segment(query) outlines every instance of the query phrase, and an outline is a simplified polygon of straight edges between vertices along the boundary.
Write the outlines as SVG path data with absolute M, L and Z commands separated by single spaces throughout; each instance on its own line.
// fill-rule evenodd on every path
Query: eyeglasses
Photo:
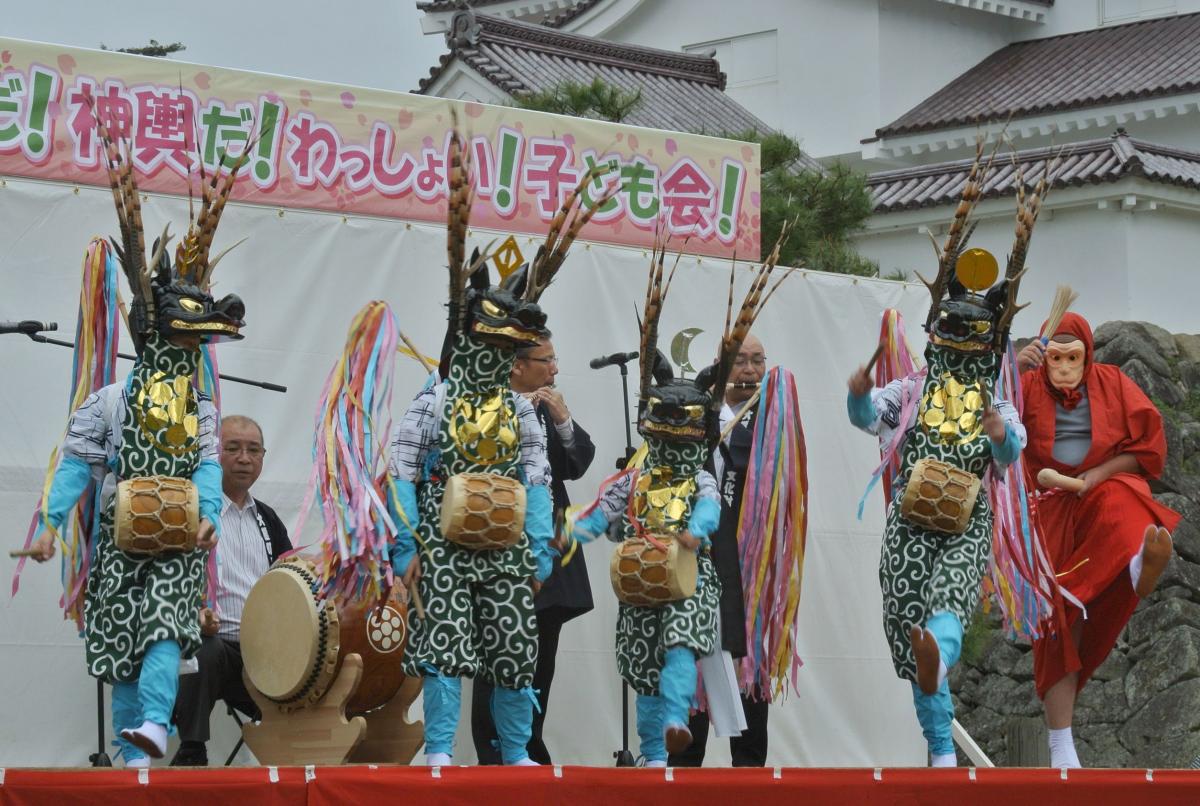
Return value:
M 259 459 L 265 454 L 265 450 L 262 446 L 252 445 L 245 446 L 234 443 L 221 446 L 222 453 L 231 457 L 244 453 L 251 459 Z
M 750 365 L 757 367 L 765 367 L 766 361 L 766 357 L 760 355 L 747 357 L 743 356 L 738 356 L 733 362 L 735 367 L 743 367 Z
M 552 364 L 557 365 L 558 363 L 558 358 L 555 354 L 547 357 L 538 357 L 526 356 L 525 360 L 531 361 L 548 365 Z

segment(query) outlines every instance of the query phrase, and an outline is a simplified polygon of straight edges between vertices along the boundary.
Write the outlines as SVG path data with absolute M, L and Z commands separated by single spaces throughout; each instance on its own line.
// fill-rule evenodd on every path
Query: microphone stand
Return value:
M 113 767 L 112 762 L 109 756 L 105 751 L 105 742 L 104 727 L 105 723 L 104 710 L 104 694 L 103 681 L 97 677 L 96 683 L 97 689 L 97 732 L 98 748 L 97 752 L 89 756 L 89 762 L 92 767 Z
M 287 393 L 287 386 L 264 381 L 258 381 L 222 373 L 218 373 L 219 377 L 223 380 L 254 386 L 266 390 Z M 74 348 L 75 344 L 69 341 L 52 338 L 33 333 L 26 333 L 33 341 L 67 347 Z M 136 356 L 118 352 L 118 357 L 128 360 L 136 360 Z
M 619 368 L 622 385 L 622 400 L 624 416 L 624 426 L 626 443 L 624 454 L 616 459 L 615 464 L 617 470 L 625 468 L 635 452 L 632 443 L 631 416 L 628 391 L 628 372 L 626 362 L 615 364 Z M 617 767 L 635 767 L 635 759 L 629 748 L 629 684 L 622 678 L 622 741 L 621 748 L 613 753 Z

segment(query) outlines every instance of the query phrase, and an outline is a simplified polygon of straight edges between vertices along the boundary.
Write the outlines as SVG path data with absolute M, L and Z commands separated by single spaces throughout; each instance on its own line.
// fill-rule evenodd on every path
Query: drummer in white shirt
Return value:
M 218 576 L 215 612 L 207 607 L 200 610 L 202 645 L 196 656 L 200 668 L 196 673 L 182 675 L 174 714 L 182 743 L 171 762 L 172 766 L 206 766 L 210 714 L 218 699 L 255 719 L 259 712 L 249 697 L 242 680 L 243 664 L 240 643 L 240 622 L 245 599 L 254 584 L 280 555 L 293 549 L 285 527 L 272 508 L 250 495 L 250 489 L 262 472 L 265 448 L 262 430 L 254 420 L 237 414 L 222 418 L 220 428 L 220 458 L 224 499 L 221 515 L 221 539 L 217 551 Z

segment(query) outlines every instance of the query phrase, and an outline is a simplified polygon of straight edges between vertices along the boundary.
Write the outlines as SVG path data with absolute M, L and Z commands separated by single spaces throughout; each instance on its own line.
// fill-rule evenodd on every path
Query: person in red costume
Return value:
M 1165 465 L 1166 444 L 1161 415 L 1145 393 L 1115 365 L 1095 363 L 1092 331 L 1085 318 L 1068 311 L 1048 340 L 1036 339 L 1019 353 L 1028 444 L 1024 454 L 1031 476 L 1046 468 L 1083 481 L 1078 493 L 1039 485 L 1037 504 L 1043 536 L 1060 585 L 1086 608 L 1086 620 L 1078 607 L 1060 600 L 1055 619 L 1033 645 L 1036 689 L 1043 702 L 1049 734 L 1052 767 L 1080 767 L 1071 732 L 1075 701 L 1080 691 L 1110 652 L 1141 599 L 1153 591 L 1173 551 L 1170 533 L 1181 516 L 1153 499 L 1146 479 L 1160 477 Z

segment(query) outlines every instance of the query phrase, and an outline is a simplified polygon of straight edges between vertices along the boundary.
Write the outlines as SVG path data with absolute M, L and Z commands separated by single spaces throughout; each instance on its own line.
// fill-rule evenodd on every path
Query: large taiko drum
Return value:
M 407 637 L 406 606 L 399 597 L 399 586 L 394 587 L 388 601 L 374 608 L 358 602 L 337 603 L 324 597 L 314 564 L 297 556 L 277 563 L 255 584 L 245 602 L 240 630 L 245 673 L 259 692 L 288 711 L 314 704 L 326 693 L 347 654 L 358 653 L 363 663 L 361 682 L 346 706 L 347 714 L 362 714 L 384 705 L 394 697 L 404 679 L 400 664 Z
M 188 551 L 195 548 L 199 522 L 199 503 L 197 487 L 187 479 L 164 476 L 147 476 L 128 479 L 119 483 L 116 490 L 114 520 L 114 544 L 126 553 L 152 555 L 170 551 Z
M 914 465 L 901 501 L 901 515 L 916 525 L 929 530 L 955 535 L 964 533 L 974 509 L 981 485 L 980 479 L 972 473 L 936 459 L 927 457 L 918 460 Z
M 610 564 L 610 575 L 614 591 L 621 602 L 630 605 L 653 607 L 688 598 L 695 593 L 697 585 L 697 556 L 695 552 L 680 545 L 674 537 L 668 534 L 652 535 L 664 548 L 656 547 L 652 542 L 636 536 L 628 538 L 617 546 Z
M 526 492 L 523 484 L 517 480 L 496 474 L 480 473 L 460 473 L 450 477 L 445 487 L 440 516 L 440 529 L 446 539 L 462 547 L 478 550 L 504 549 L 515 545 L 523 535 L 526 507 Z

